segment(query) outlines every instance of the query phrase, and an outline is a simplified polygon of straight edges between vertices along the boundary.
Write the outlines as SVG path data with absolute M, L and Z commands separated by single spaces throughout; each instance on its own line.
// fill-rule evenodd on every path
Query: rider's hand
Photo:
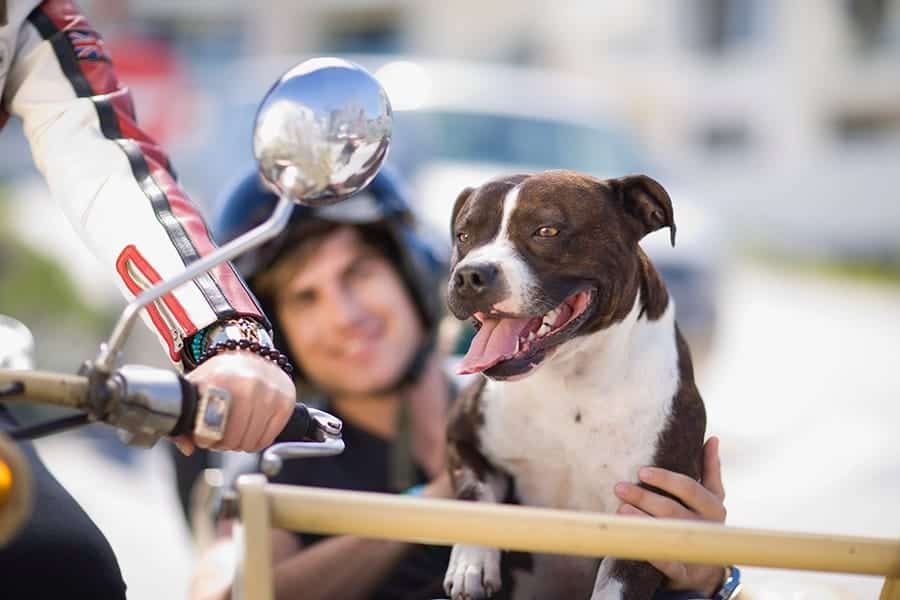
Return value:
M 421 495 L 428 498 L 437 498 L 450 499 L 454 498 L 451 481 L 450 482 L 449 472 L 445 471 L 443 473 L 425 485 Z
M 642 482 L 660 489 L 679 499 L 686 507 L 673 500 L 630 483 L 622 482 L 616 485 L 615 493 L 623 502 L 617 514 L 648 517 L 690 519 L 724 523 L 726 516 L 724 504 L 725 492 L 722 484 L 718 437 L 711 437 L 704 446 L 704 460 L 701 484 L 687 476 L 662 469 L 647 467 L 640 470 L 639 477 Z M 711 597 L 720 587 L 724 579 L 724 567 L 688 564 L 674 561 L 656 561 L 651 563 L 669 578 L 669 589 L 697 591 Z
M 224 439 L 210 447 L 216 450 L 238 450 L 256 452 L 270 445 L 278 434 L 282 431 L 293 412 L 295 404 L 295 387 L 290 377 L 274 363 L 253 353 L 239 350 L 218 354 L 204 362 L 188 375 L 187 379 L 198 385 L 201 390 L 210 385 L 227 390 L 232 395 Z M 193 451 L 194 441 L 181 438 L 175 441 L 180 450 L 188 454 Z M 205 447 L 200 441 L 196 444 Z

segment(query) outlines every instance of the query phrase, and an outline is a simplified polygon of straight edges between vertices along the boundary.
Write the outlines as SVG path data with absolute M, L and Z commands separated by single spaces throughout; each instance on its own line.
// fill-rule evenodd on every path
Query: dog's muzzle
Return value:
M 509 294 L 509 289 L 501 269 L 495 263 L 481 263 L 477 264 L 460 265 L 453 271 L 448 291 L 448 303 L 451 310 L 458 318 L 464 319 L 479 311 L 489 312 L 493 306 L 503 301 Z
M 454 292 L 463 298 L 476 298 L 481 297 L 490 292 L 498 278 L 499 269 L 492 264 L 465 266 L 457 269 L 454 275 L 453 282 Z

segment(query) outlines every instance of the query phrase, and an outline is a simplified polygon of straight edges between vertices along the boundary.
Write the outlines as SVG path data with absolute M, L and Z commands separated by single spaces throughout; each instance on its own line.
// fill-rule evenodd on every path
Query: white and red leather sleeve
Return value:
M 118 273 L 120 286 L 128 299 L 156 281 L 173 275 L 214 248 L 203 219 L 182 191 L 162 149 L 138 127 L 129 90 L 119 82 L 102 40 L 71 0 L 45 0 L 32 11 L 20 29 L 14 61 L 4 91 L 3 108 L 22 119 L 35 163 L 75 229 L 99 258 Z M 191 284 L 184 285 L 145 311 L 142 315 L 159 337 L 172 361 L 181 367 L 180 351 L 186 338 L 215 321 L 232 316 L 250 316 L 266 322 L 257 303 L 231 265 L 223 265 Z

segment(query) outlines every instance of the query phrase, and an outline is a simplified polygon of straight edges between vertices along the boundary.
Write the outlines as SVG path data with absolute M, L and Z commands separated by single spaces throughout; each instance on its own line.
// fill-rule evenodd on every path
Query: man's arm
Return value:
M 36 165 L 45 178 L 54 198 L 61 204 L 72 225 L 100 259 L 118 273 L 119 286 L 128 298 L 160 280 L 171 276 L 213 249 L 206 224 L 178 184 L 165 152 L 138 127 L 129 90 L 119 82 L 102 39 L 70 0 L 45 0 L 32 11 L 22 25 L 4 95 L 3 108 L 22 119 Z M 184 285 L 142 314 L 167 349 L 170 360 L 181 366 L 184 339 L 216 321 L 242 314 L 266 323 L 257 303 L 230 265 L 222 265 L 193 284 Z
M 406 554 L 411 546 L 403 542 L 363 539 L 350 536 L 342 536 L 324 540 L 285 559 L 275 565 L 274 578 L 277 599 L 303 598 L 309 600 L 337 598 L 348 600 L 362 600 L 369 597 L 380 586 Z
M 307 548 L 301 548 L 293 534 L 287 531 L 276 529 L 272 531 L 275 595 L 278 600 L 301 598 L 308 600 L 339 598 L 343 600 L 360 600 L 370 597 L 406 554 L 410 545 L 399 542 L 363 539 L 347 536 L 329 538 Z M 232 538 L 222 538 L 198 560 L 189 595 L 192 600 L 226 600 L 232 596 L 231 575 L 234 571 L 236 551 Z
M 276 596 L 279 600 L 292 598 L 317 599 L 339 598 L 349 600 L 362 600 L 371 596 L 412 548 L 411 544 L 389 540 L 362 539 L 350 535 L 326 539 L 281 560 L 273 556 Z M 452 496 L 449 479 L 445 473 L 422 487 L 421 496 L 425 498 L 448 498 Z
M 11 26 L 19 26 L 16 47 L 0 105 L 0 127 L 6 113 L 21 117 L 36 165 L 75 229 L 103 262 L 118 273 L 120 288 L 129 299 L 155 283 L 182 271 L 184 266 L 214 249 L 204 222 L 177 183 L 166 154 L 137 125 L 130 94 L 118 80 L 102 40 L 71 0 L 15 0 L 9 5 Z M 268 325 L 256 302 L 230 265 L 221 265 L 194 283 L 185 284 L 142 312 L 142 317 L 156 332 L 174 366 L 191 368 L 204 347 L 188 343 L 201 331 L 221 338 L 231 317 L 244 317 L 236 326 L 253 334 L 248 339 L 268 337 Z M 231 407 L 223 440 L 215 445 L 215 449 L 257 451 L 271 443 L 290 417 L 296 397 L 292 379 L 267 358 L 242 349 L 213 356 L 189 375 L 197 387 L 214 386 L 230 391 Z M 193 445 L 184 438 L 178 446 L 188 453 Z M 201 446 L 214 443 L 208 439 L 199 439 Z

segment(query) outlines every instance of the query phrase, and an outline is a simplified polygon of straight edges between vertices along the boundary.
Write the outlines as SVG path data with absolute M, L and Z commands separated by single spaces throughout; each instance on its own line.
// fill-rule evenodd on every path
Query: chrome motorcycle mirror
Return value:
M 365 187 L 375 177 L 387 154 L 391 136 L 392 112 L 387 95 L 377 80 L 361 67 L 346 61 L 334 58 L 319 58 L 304 62 L 285 73 L 269 91 L 258 109 L 253 142 L 254 154 L 264 181 L 281 197 L 287 196 L 300 204 L 322 206 L 339 202 Z

